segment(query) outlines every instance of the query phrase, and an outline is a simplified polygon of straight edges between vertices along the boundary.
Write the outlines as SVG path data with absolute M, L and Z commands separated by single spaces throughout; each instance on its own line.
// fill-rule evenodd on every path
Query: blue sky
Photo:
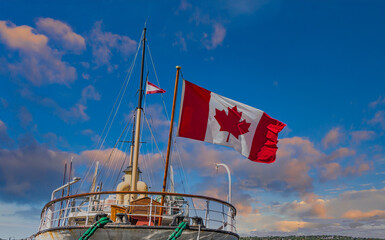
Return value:
M 64 162 L 74 157 L 75 174 L 82 176 L 93 163 L 92 154 L 97 153 L 104 168 L 110 167 L 115 170 L 111 173 L 105 172 L 105 177 L 118 173 L 122 158 L 116 158 L 114 163 L 103 162 L 135 107 L 139 73 L 139 60 L 137 62 L 115 123 L 102 149 L 97 150 L 97 144 L 112 107 L 135 56 L 144 24 L 147 19 L 148 40 L 156 71 L 155 76 L 148 50 L 146 57 L 146 68 L 149 72 L 149 80 L 155 83 L 158 76 L 161 87 L 168 92 L 164 95 L 165 104 L 170 114 L 176 64 L 181 66 L 184 78 L 216 93 L 263 110 L 288 125 L 281 133 L 277 161 L 269 165 L 251 162 L 231 149 L 184 139 L 177 139 L 182 161 L 175 158 L 176 179 L 181 183 L 176 189 L 226 199 L 227 180 L 222 168 L 216 173 L 214 162 L 224 161 L 233 171 L 234 203 L 239 210 L 238 231 L 246 235 L 318 234 L 323 233 L 385 238 L 385 158 L 384 154 L 385 110 L 385 14 L 385 3 L 381 1 L 284 1 L 274 0 L 206 1 L 163 1 L 0 1 L 0 237 L 24 237 L 36 232 L 41 208 L 49 199 L 51 191 L 61 184 Z M 145 133 L 142 138 L 149 143 L 142 147 L 143 161 L 141 168 L 151 173 L 143 177 L 155 191 L 161 188 L 156 179 L 162 178 L 162 162 L 149 133 Z M 146 98 L 147 115 L 154 128 L 161 151 L 165 153 L 168 124 L 161 97 L 153 95 Z M 185 182 L 182 169 L 188 177 Z

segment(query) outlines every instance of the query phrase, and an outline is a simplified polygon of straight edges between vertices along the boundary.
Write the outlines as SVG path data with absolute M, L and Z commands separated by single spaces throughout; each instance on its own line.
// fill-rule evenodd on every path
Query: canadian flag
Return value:
M 263 111 L 227 98 L 207 90 L 185 80 L 184 79 L 178 130 L 177 134 L 178 136 L 212 143 L 232 147 L 250 160 L 258 162 L 271 163 L 275 161 L 278 141 L 278 133 L 287 125 L 270 117 Z
M 148 81 L 147 80 L 146 89 L 146 94 L 162 93 L 165 93 L 166 91 L 160 88 L 154 84 Z

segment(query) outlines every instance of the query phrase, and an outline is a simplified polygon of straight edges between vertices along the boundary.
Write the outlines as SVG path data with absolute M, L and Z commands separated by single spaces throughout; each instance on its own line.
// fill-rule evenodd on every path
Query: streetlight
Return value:
M 217 171 L 219 166 L 223 166 L 226 170 L 228 175 L 229 187 L 228 199 L 228 203 L 232 204 L 231 203 L 231 176 L 229 168 L 226 164 L 222 163 L 217 163 L 216 166 Z M 225 228 L 225 225 L 227 230 L 227 223 L 231 222 L 231 231 L 233 231 L 233 222 L 232 220 L 230 208 L 228 208 L 227 221 L 227 222 L 224 226 Z
M 216 165 L 217 171 L 219 166 L 223 166 L 227 171 L 228 175 L 229 186 L 228 201 L 231 205 L 231 176 L 229 168 L 226 164 L 222 163 L 217 163 Z
M 53 191 L 51 197 L 51 201 L 55 199 L 54 198 L 55 193 L 75 183 L 79 181 L 80 179 L 79 177 L 75 177 L 74 176 L 73 181 L 69 182 L 62 186 L 58 188 Z

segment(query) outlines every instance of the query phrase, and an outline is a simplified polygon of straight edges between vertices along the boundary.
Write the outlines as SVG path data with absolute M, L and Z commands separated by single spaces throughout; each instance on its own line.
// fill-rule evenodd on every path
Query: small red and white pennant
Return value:
M 164 93 L 166 92 L 166 91 L 160 88 L 152 83 L 148 81 L 147 80 L 146 89 L 146 94 Z

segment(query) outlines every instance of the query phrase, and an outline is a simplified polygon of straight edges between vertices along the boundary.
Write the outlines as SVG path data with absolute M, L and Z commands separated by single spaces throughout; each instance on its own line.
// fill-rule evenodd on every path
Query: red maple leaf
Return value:
M 247 129 L 249 129 L 251 123 L 247 123 L 246 120 L 240 121 L 242 117 L 242 112 L 238 112 L 237 107 L 237 106 L 232 107 L 234 108 L 228 108 L 228 113 L 227 115 L 224 109 L 220 111 L 216 108 L 216 115 L 214 116 L 220 126 L 220 131 L 225 131 L 229 132 L 229 134 L 227 138 L 228 143 L 229 139 L 230 134 L 231 134 L 238 139 L 239 135 L 242 135 L 250 131 Z

